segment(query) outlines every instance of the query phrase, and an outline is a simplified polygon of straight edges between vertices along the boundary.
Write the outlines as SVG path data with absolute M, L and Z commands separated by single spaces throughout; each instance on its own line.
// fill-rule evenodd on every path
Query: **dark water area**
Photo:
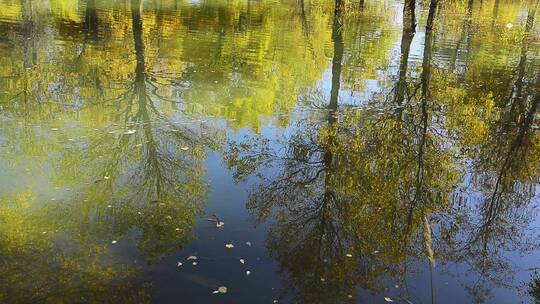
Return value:
M 202 1 L 0 0 L 0 303 L 540 303 L 540 187 L 540 8 L 537 1 L 419 1 L 412 12 L 406 3 L 391 1 Z

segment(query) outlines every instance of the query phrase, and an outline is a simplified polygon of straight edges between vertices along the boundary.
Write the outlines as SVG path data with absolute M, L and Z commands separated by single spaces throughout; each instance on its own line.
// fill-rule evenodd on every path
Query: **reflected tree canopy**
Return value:
M 533 269 L 518 268 L 515 256 L 537 253 L 540 248 L 536 226 L 540 164 L 539 104 L 540 100 L 540 33 L 537 2 L 407 0 L 403 1 L 285 1 L 63 0 L 29 1 L 0 0 L 0 273 L 0 302 L 29 303 L 151 303 L 155 292 L 143 272 L 187 248 L 197 238 L 196 223 L 208 215 L 207 202 L 213 186 L 227 187 L 225 176 L 232 175 L 238 187 L 251 186 L 246 207 L 264 234 L 266 251 L 279 269 L 283 287 L 280 298 L 295 303 L 331 303 L 366 300 L 371 295 L 390 295 L 396 301 L 435 302 L 440 278 L 455 278 L 474 302 L 490 302 L 499 288 L 522 292 L 538 302 L 538 278 Z M 241 209 L 221 232 L 237 245 Z M 228 206 L 211 207 L 226 214 Z M 228 193 L 217 193 L 218 200 L 226 200 Z
M 339 91 L 346 87 L 340 80 L 343 43 L 338 13 L 334 14 L 333 39 L 332 84 L 327 108 L 291 127 L 281 139 L 274 141 L 259 136 L 245 141 L 252 144 L 232 142 L 226 159 L 239 181 L 255 174 L 259 176 L 259 182 L 250 193 L 248 208 L 260 223 L 268 221 L 272 223 L 265 242 L 271 254 L 277 260 L 294 289 L 295 302 L 332 302 L 332 299 L 355 296 L 356 285 L 374 291 L 379 291 L 390 277 L 407 287 L 407 278 L 426 262 L 430 271 L 437 271 L 437 265 L 462 264 L 481 278 L 472 283 L 465 278 L 462 283 L 477 302 L 490 298 L 490 285 L 511 287 L 514 266 L 506 256 L 509 251 L 526 252 L 539 248 L 530 224 L 536 214 L 532 208 L 538 182 L 538 118 L 536 114 L 540 76 L 536 61 L 527 59 L 532 38 L 530 32 L 534 23 L 534 8 L 529 9 L 514 53 L 507 53 L 517 61 L 506 83 L 489 84 L 497 78 L 482 74 L 496 66 L 495 62 L 478 60 L 467 62 L 476 50 L 472 44 L 463 51 L 459 43 L 474 43 L 475 36 L 461 37 L 454 55 L 448 56 L 440 26 L 446 22 L 445 14 L 457 7 L 432 1 L 420 19 L 426 24 L 422 32 L 423 46 L 421 61 L 410 63 L 411 42 L 417 34 L 404 28 L 400 48 L 400 55 L 391 89 L 371 96 L 360 109 L 346 103 L 340 104 Z M 406 287 L 398 295 L 403 299 L 412 299 Z M 464 29 L 471 27 L 470 15 L 465 14 Z M 466 68 L 455 70 L 462 57 Z M 471 2 L 466 10 L 472 14 L 475 5 Z M 341 2 L 336 2 L 337 12 Z

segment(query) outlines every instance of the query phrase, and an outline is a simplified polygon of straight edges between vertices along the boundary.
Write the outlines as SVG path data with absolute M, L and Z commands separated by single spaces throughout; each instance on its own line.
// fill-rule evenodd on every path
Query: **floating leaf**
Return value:
M 227 293 L 227 287 L 223 286 L 219 286 L 221 287 L 218 287 L 217 291 L 220 293 L 224 294 Z
M 198 259 L 197 256 L 190 256 L 186 259 L 189 260 L 197 260 Z
M 346 257 L 352 258 L 353 257 L 352 254 L 348 253 L 347 252 Z
M 115 240 L 114 240 L 110 243 L 115 244 L 118 242 Z
M 384 300 L 387 302 L 393 302 L 393 300 L 392 299 L 388 297 L 384 297 Z
M 239 260 L 241 264 L 245 264 L 245 260 L 243 259 L 241 259 Z
M 234 245 L 230 243 L 228 244 L 226 244 L 225 247 L 229 249 L 234 248 Z
M 247 246 L 251 246 L 252 245 L 251 242 L 247 241 L 246 244 Z
M 246 274 L 248 277 L 251 273 L 251 271 L 247 270 L 246 273 Z
M 178 262 L 177 265 L 177 267 L 179 267 L 183 265 L 183 263 L 182 262 Z
M 136 133 L 136 130 L 128 130 L 123 133 L 123 134 L 127 135 L 131 135 Z

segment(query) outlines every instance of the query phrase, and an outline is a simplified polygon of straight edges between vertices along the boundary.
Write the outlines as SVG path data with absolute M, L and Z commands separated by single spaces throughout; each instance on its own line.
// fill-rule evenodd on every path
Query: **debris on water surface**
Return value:
M 229 249 L 234 248 L 234 245 L 230 243 L 228 244 L 226 244 L 225 247 Z
M 246 274 L 248 277 L 251 273 L 251 271 L 247 270 L 246 273 Z
M 60 129 L 56 128 L 51 128 L 51 131 L 57 131 Z
M 186 259 L 189 260 L 197 260 L 198 259 L 197 256 L 190 256 Z
M 108 176 L 104 176 L 103 178 L 104 180 L 108 180 L 111 178 Z
M 182 262 L 178 262 L 177 265 L 177 267 L 179 267 L 183 265 L 183 263 Z
M 239 260 L 241 264 L 245 264 L 245 260 L 243 259 L 241 259 Z
M 278 300 L 273 300 L 273 303 L 278 303 Z
M 215 223 L 215 227 L 218 228 L 223 228 L 224 226 L 224 222 L 219 219 L 216 215 L 212 215 L 212 218 L 208 218 L 208 221 L 214 222 Z
M 199 263 L 196 262 L 193 262 L 192 265 L 195 266 Z
M 227 292 L 227 287 L 223 286 L 219 286 L 217 290 L 213 291 L 213 294 L 217 294 L 219 293 L 226 294 Z
M 136 130 L 132 129 L 130 130 L 128 130 L 123 133 L 125 135 L 131 135 L 136 133 Z
M 115 240 L 114 240 L 110 243 L 115 244 L 118 242 Z
M 347 252 L 346 257 L 352 258 L 352 254 L 348 253 Z
M 513 26 L 513 24 L 511 23 L 507 23 L 506 26 L 506 28 L 511 29 Z
M 393 302 L 393 300 L 392 299 L 388 297 L 384 297 L 384 300 L 387 302 Z
M 247 247 L 248 246 L 251 246 L 252 245 L 251 242 L 247 241 L 249 242 L 246 242 Z
M 177 227 L 178 228 L 175 228 L 176 231 L 180 231 L 181 229 Z
M 180 148 L 182 151 L 186 151 L 190 149 L 188 148 L 190 147 L 184 146 Z
M 110 205 L 107 205 L 108 208 L 112 208 L 112 205 L 108 204 Z

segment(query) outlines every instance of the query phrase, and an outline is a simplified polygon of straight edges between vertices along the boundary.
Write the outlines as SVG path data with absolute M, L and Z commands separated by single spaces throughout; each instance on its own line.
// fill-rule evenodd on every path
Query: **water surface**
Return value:
M 386 303 L 540 303 L 539 181 L 540 175 L 540 30 L 536 3 L 497 0 L 440 2 L 432 31 L 426 30 L 428 3 L 418 3 L 416 31 L 403 30 L 403 3 L 392 1 L 347 2 L 338 10 L 332 1 L 220 1 L 0 0 L 0 303 Z M 227 287 L 227 293 L 216 292 L 220 286 Z

